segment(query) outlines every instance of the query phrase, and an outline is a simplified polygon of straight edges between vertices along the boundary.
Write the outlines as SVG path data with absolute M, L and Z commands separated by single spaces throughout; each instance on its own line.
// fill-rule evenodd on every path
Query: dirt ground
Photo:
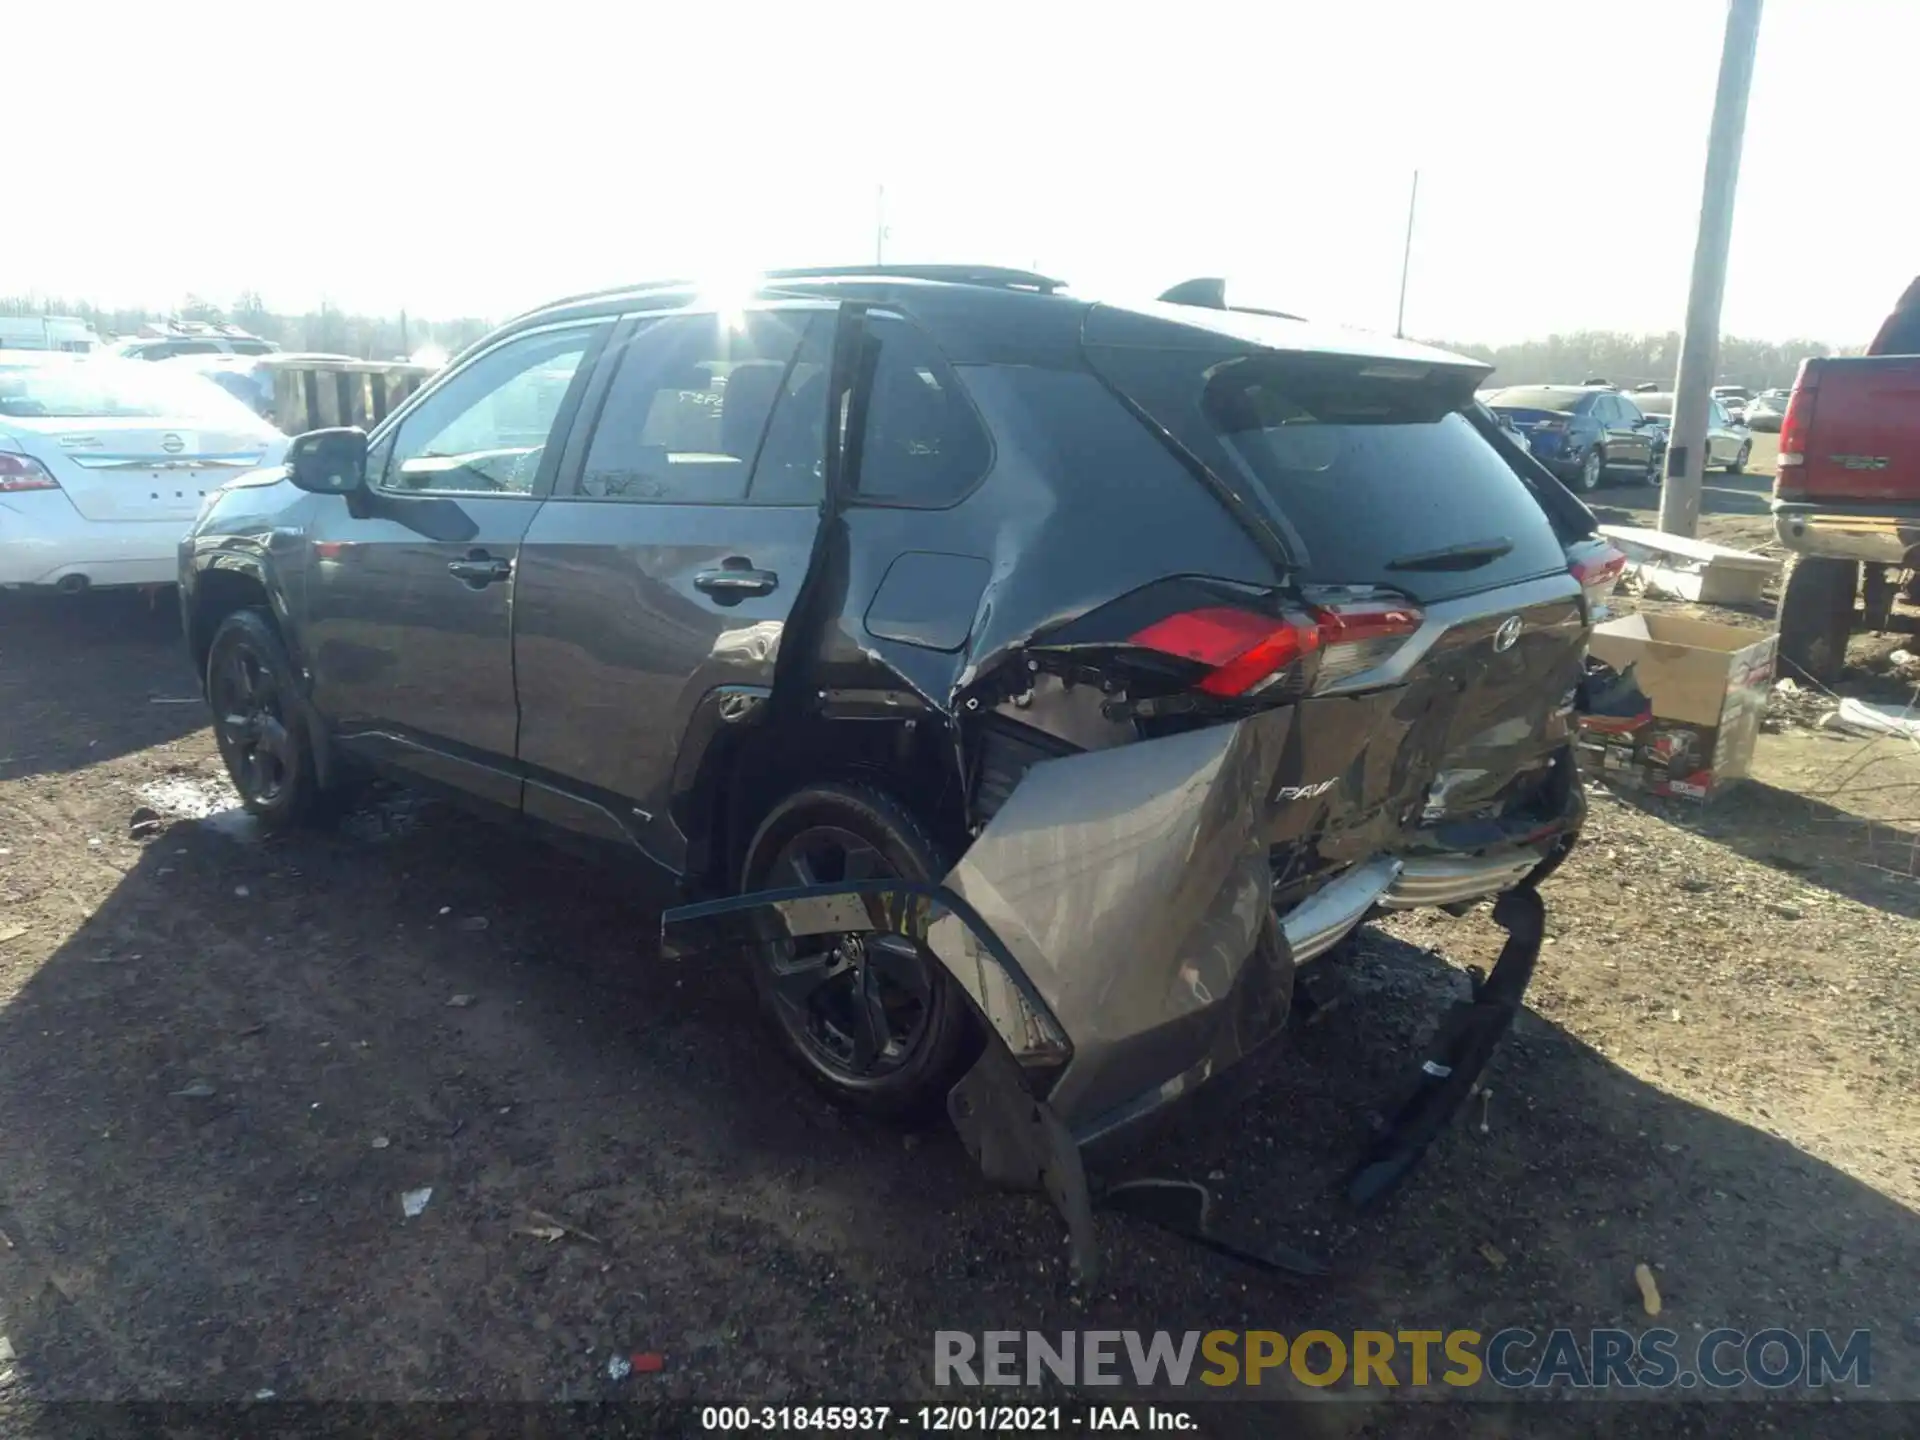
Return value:
M 1791 706 L 1763 743 L 1761 778 L 1706 807 L 1629 803 L 1596 791 L 1587 841 L 1546 889 L 1550 936 L 1526 1012 L 1494 1063 L 1486 1095 L 1380 1213 L 1355 1217 L 1332 1196 L 1375 1104 L 1399 1081 L 1437 1012 L 1501 938 L 1486 916 L 1416 915 L 1369 928 L 1347 951 L 1348 997 L 1274 1050 L 1239 1108 L 1203 1107 L 1141 1162 L 1149 1173 L 1208 1179 L 1233 1226 L 1326 1256 L 1327 1278 L 1279 1280 L 1117 1216 L 1099 1219 L 1108 1272 L 1090 1291 L 1068 1282 L 1061 1228 L 1043 1201 L 988 1190 L 947 1132 L 902 1133 L 837 1113 L 800 1084 L 747 1020 L 739 975 L 655 958 L 655 927 L 621 879 L 430 803 L 386 796 L 335 834 L 267 840 L 230 810 L 169 611 L 127 596 L 52 603 L 0 596 L 0 1336 L 0 1434 L 30 1433 L 59 1399 L 769 1399 L 848 1401 L 929 1397 L 934 1329 L 1645 1327 L 1633 1267 L 1653 1266 L 1673 1328 L 1870 1328 L 1874 1394 L 1920 1398 L 1920 984 L 1920 883 L 1896 874 L 1920 803 L 1914 750 L 1809 728 Z M 1471 1406 L 1324 1404 L 1273 1419 L 1263 1406 L 1213 1406 L 1208 1433 L 1531 1434 L 1536 1421 Z M 1582 1434 L 1835 1432 L 1835 1405 L 1723 1404 L 1714 1414 L 1659 1401 L 1583 1407 Z M 1912 1433 L 1908 1410 L 1847 1400 L 1848 1432 Z M 609 1379 L 610 1355 L 659 1352 L 660 1373 Z M 154 833 L 128 833 L 141 806 L 160 812 Z M 403 1216 L 402 1193 L 429 1187 L 424 1212 Z

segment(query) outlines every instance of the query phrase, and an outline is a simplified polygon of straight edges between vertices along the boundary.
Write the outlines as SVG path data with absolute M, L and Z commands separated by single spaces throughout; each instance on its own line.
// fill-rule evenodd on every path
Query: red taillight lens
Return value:
M 1175 614 L 1133 635 L 1131 644 L 1198 663 L 1210 671 L 1195 687 L 1204 693 L 1224 697 L 1256 695 L 1278 683 L 1301 661 L 1316 657 L 1311 689 L 1324 689 L 1379 665 L 1419 628 L 1422 614 L 1411 606 L 1368 603 L 1318 608 L 1310 614 L 1279 618 L 1223 606 Z
M 1200 690 L 1220 697 L 1250 694 L 1320 645 L 1320 632 L 1310 621 L 1296 618 L 1280 618 L 1224 607 L 1179 613 L 1161 620 L 1134 635 L 1131 643 L 1156 652 L 1191 660 L 1208 667 L 1211 672 L 1197 684 Z
M 1818 368 L 1812 361 L 1802 361 L 1783 419 L 1779 436 L 1775 490 L 1778 494 L 1786 485 L 1788 470 L 1804 465 L 1806 440 L 1811 427 L 1817 390 Z
M 1572 564 L 1570 568 L 1586 596 L 1591 617 L 1596 620 L 1604 618 L 1608 612 L 1607 601 L 1619 580 L 1628 562 L 1627 554 L 1609 545 L 1595 554 Z
M 27 456 L 9 453 L 0 453 L 0 494 L 59 489 L 58 481 L 36 460 Z

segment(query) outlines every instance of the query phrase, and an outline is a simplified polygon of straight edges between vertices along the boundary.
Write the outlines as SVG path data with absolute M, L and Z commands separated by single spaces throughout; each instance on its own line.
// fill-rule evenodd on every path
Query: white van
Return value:
M 86 353 L 101 348 L 103 340 L 84 320 L 66 317 L 0 316 L 0 350 L 36 350 Z

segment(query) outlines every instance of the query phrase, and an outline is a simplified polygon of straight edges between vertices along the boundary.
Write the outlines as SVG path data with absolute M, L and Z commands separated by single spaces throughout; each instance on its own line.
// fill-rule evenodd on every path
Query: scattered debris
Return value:
M 9 1250 L 16 1248 L 14 1242 L 11 1238 L 4 1230 L 0 1230 L 0 1245 Z
M 438 914 L 443 917 L 451 914 L 452 906 L 443 906 L 439 908 Z
M 517 1233 L 551 1243 L 559 1241 L 567 1234 L 566 1227 L 556 1224 L 535 1224 L 519 1228 Z
M 1634 1277 L 1640 1292 L 1645 1313 L 1651 1317 L 1660 1316 L 1662 1309 L 1662 1299 L 1652 1271 L 1645 1262 L 1635 1265 Z
M 1799 907 L 1781 902 L 1769 902 L 1766 907 L 1771 913 L 1788 920 L 1799 920 L 1804 918 L 1804 911 Z
M 665 1364 L 664 1356 L 657 1352 L 636 1352 L 631 1357 L 632 1370 L 636 1373 L 649 1374 L 662 1372 Z
M 1490 1134 L 1489 1119 L 1489 1110 L 1492 1091 L 1489 1087 L 1481 1090 L 1482 1106 L 1482 1115 L 1478 1126 L 1479 1132 L 1483 1135 Z
M 139 806 L 130 814 L 128 827 L 130 837 L 137 839 L 149 838 L 158 835 L 164 827 L 164 821 L 157 811 L 148 806 Z
M 557 1228 L 564 1234 L 569 1234 L 598 1246 L 603 1243 L 595 1236 L 561 1218 L 537 1209 L 530 1209 L 528 1213 L 531 1219 L 542 1228 Z
M 632 1362 L 625 1356 L 614 1354 L 609 1357 L 606 1368 L 609 1379 L 617 1382 L 625 1379 L 632 1373 L 633 1367 Z
M 1688 876 L 1675 882 L 1676 888 L 1689 893 L 1707 893 L 1713 889 L 1713 885 L 1704 879 Z
M 1507 1257 L 1496 1247 L 1489 1242 L 1482 1241 L 1477 1247 L 1477 1251 L 1493 1269 L 1498 1270 L 1504 1269 L 1507 1263 Z
M 10 941 L 26 934 L 29 928 L 26 924 L 18 922 L 9 922 L 0 925 L 0 943 Z
M 247 898 L 250 894 L 249 886 L 239 885 L 234 888 L 234 895 L 239 898 Z
M 1920 657 L 1905 649 L 1897 649 L 1888 656 L 1889 664 L 1898 669 L 1907 669 L 1920 667 Z
M 489 919 L 483 915 L 476 915 L 463 918 L 459 923 L 459 930 L 470 932 L 477 932 L 486 930 L 489 926 Z
M 376 1150 L 383 1150 L 389 1148 L 391 1142 L 389 1138 L 383 1135 L 373 1137 L 370 1143 L 371 1147 Z
M 400 1198 L 404 1217 L 409 1218 L 416 1218 L 423 1213 L 431 1199 L 433 1192 L 432 1187 L 423 1187 L 403 1192 Z
M 472 1006 L 475 998 L 472 994 L 460 993 L 452 996 L 447 1000 L 446 1005 L 452 1008 L 466 1008 Z
M 148 697 L 148 703 L 155 705 L 196 705 L 204 703 L 199 697 L 176 697 L 155 695 Z
M 8 1337 L 0 1334 L 0 1363 L 11 1362 L 17 1358 L 13 1345 Z
M 272 1389 L 263 1388 L 255 1391 L 252 1399 L 258 1402 L 272 1400 L 277 1397 L 277 1392 Z
M 1903 707 L 1867 702 L 1852 698 L 1843 698 L 1836 713 L 1839 726 L 1873 734 L 1889 734 L 1920 740 L 1920 720 L 1911 704 Z
M 213 1097 L 217 1092 L 215 1085 L 203 1080 L 195 1080 L 178 1090 L 170 1093 L 175 1097 L 200 1099 Z

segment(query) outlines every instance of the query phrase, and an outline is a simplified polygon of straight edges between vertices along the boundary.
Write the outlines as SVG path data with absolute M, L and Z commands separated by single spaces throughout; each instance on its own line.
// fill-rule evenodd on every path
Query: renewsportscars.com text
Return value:
M 1235 1331 L 1144 1332 L 1135 1330 L 935 1332 L 934 1382 L 938 1387 L 1035 1386 L 1050 1380 L 1071 1385 L 1250 1387 L 1296 1383 L 1310 1386 L 1405 1387 L 1649 1390 L 1728 1389 L 1749 1384 L 1772 1390 L 1871 1385 L 1871 1332 L 1714 1329 L 1685 1338 L 1670 1329 L 1532 1330 L 1513 1326 L 1487 1335 L 1475 1330 Z

